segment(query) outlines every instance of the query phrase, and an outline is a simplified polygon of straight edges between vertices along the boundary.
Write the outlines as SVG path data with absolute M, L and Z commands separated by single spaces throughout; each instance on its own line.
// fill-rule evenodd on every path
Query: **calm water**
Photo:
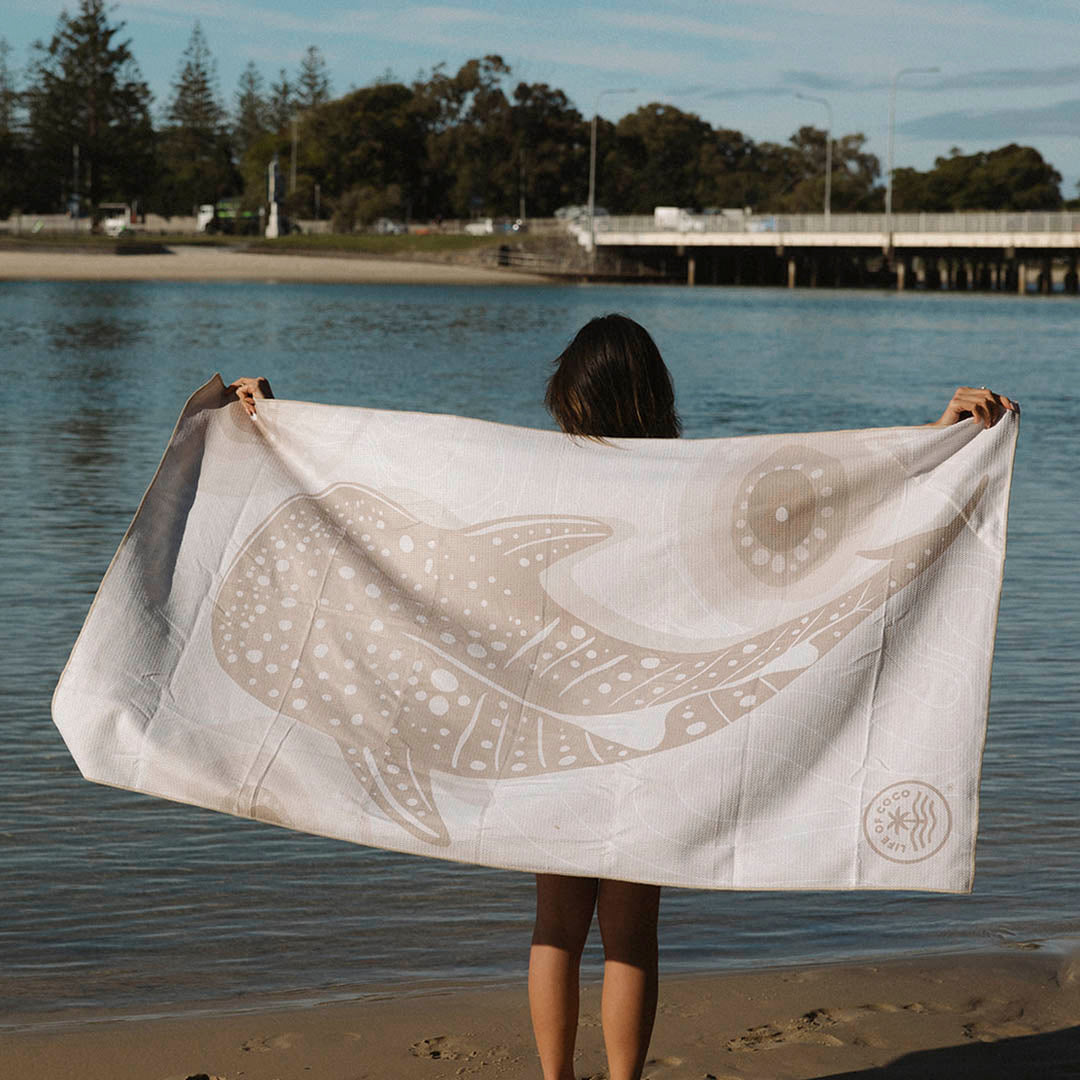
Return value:
M 48 715 L 51 691 L 105 568 L 141 496 L 184 399 L 211 374 L 267 374 L 280 396 L 463 414 L 531 426 L 552 426 L 540 404 L 549 361 L 588 316 L 622 310 L 651 328 L 674 373 L 688 437 L 917 423 L 935 417 L 960 382 L 1006 389 L 1025 405 L 993 686 L 975 893 L 968 897 L 881 893 L 756 894 L 667 890 L 661 917 L 665 970 L 715 969 L 849 956 L 1080 939 L 1080 745 L 1075 704 L 1080 693 L 1076 353 L 1080 303 L 1074 299 L 648 288 L 453 289 L 422 287 L 31 283 L 0 285 L 0 373 L 5 410 L 0 426 L 0 696 L 0 1006 L 14 1011 L 247 999 L 290 989 L 328 995 L 352 987 L 518 976 L 523 972 L 531 923 L 531 878 L 363 849 L 82 782 Z

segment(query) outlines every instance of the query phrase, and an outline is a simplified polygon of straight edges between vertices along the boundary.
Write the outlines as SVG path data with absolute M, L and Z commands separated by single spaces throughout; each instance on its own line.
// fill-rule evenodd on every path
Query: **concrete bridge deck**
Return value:
M 1080 251 L 1080 212 L 1043 212 L 872 214 L 794 215 L 682 214 L 677 227 L 658 226 L 653 216 L 604 216 L 595 218 L 596 252 L 610 258 L 625 255 L 659 263 L 667 273 L 685 274 L 686 283 L 831 284 L 893 283 L 900 289 L 917 284 L 924 288 L 1010 290 L 1051 292 L 1059 285 L 1072 294 L 1080 291 L 1077 262 Z M 591 248 L 591 232 L 578 224 L 579 238 L 584 247 Z
M 597 248 L 618 246 L 747 247 L 788 246 L 792 247 L 875 248 L 879 250 L 963 248 L 967 249 L 1068 250 L 1080 248 L 1080 212 L 1005 212 L 999 213 L 907 214 L 835 214 L 826 219 L 825 215 L 687 215 L 679 229 L 657 227 L 653 216 L 598 216 L 595 226 Z

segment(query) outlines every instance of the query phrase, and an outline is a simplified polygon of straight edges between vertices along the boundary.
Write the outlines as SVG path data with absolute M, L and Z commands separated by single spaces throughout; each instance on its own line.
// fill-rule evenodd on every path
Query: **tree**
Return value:
M 6 217 L 24 201 L 29 192 L 27 163 L 26 159 L 27 149 L 18 111 L 19 97 L 16 75 L 9 63 L 11 47 L 5 38 L 0 37 L 0 217 Z
M 75 16 L 62 12 L 50 43 L 35 42 L 27 93 L 30 163 L 34 178 L 33 209 L 58 210 L 76 178 L 80 194 L 95 208 L 104 199 L 126 201 L 149 190 L 153 175 L 153 134 L 150 116 L 151 94 L 138 69 L 128 42 L 117 39 L 125 23 L 109 25 L 103 0 L 81 0 Z M 73 165 L 75 146 L 78 166 Z
M 1063 206 L 1060 188 L 1061 176 L 1034 148 L 1010 144 L 991 151 L 964 155 L 959 148 L 953 148 L 949 156 L 937 158 L 933 169 L 923 173 L 910 168 L 897 169 L 894 174 L 893 205 L 899 211 L 1030 210 L 1054 210 Z
M 297 108 L 296 93 L 295 87 L 290 82 L 286 71 L 283 67 L 279 72 L 279 80 L 271 85 L 266 118 L 268 126 L 272 132 L 281 132 L 287 129 Z
M 699 166 L 702 146 L 713 136 L 710 125 L 695 114 L 684 112 L 670 105 L 651 103 L 622 118 L 616 125 L 616 145 L 598 167 L 598 200 L 608 208 L 633 213 L 651 213 L 656 205 L 694 206 L 699 180 Z
M 518 202 L 530 216 L 551 216 L 560 205 L 584 202 L 586 197 L 590 130 L 578 110 L 571 105 L 564 93 L 545 84 L 527 84 L 522 82 L 514 89 L 511 116 L 515 161 L 518 168 Z
M 461 217 L 512 213 L 516 209 L 519 169 L 515 160 L 511 108 L 501 84 L 511 71 L 500 56 L 492 55 L 468 61 L 451 77 L 438 65 L 428 80 L 415 82 L 416 107 L 427 129 L 428 188 L 426 200 L 433 212 Z
M 824 206 L 827 131 L 804 125 L 791 137 L 786 155 L 785 187 L 767 192 L 763 207 L 775 211 L 794 213 L 820 213 Z M 883 192 L 874 185 L 880 173 L 880 163 L 876 156 L 864 151 L 866 137 L 859 132 L 833 139 L 831 205 L 833 210 L 844 212 L 868 211 L 879 207 Z
M 0 134 L 6 134 L 13 131 L 16 125 L 16 111 L 18 99 L 18 94 L 15 73 L 11 67 L 9 59 L 12 49 L 6 38 L 0 36 Z
M 211 203 L 235 190 L 236 184 L 226 123 L 226 113 L 217 90 L 216 66 L 200 25 L 196 21 L 173 85 L 173 93 L 165 112 L 166 127 L 161 138 L 162 179 L 159 189 L 159 203 L 165 213 L 188 212 L 201 203 Z
M 318 48 L 313 45 L 308 47 L 301 62 L 295 90 L 295 102 L 300 108 L 307 109 L 323 104 L 331 99 L 330 80 L 324 57 Z
M 416 111 L 413 90 L 399 83 L 377 83 L 300 114 L 299 122 L 299 155 L 295 196 L 298 206 L 311 210 L 315 184 L 319 185 L 325 203 L 335 206 L 337 223 L 347 230 L 380 215 L 405 213 L 422 199 L 422 179 L 425 173 L 425 129 L 422 116 Z
M 268 107 L 264 96 L 263 79 L 254 62 L 250 61 L 240 76 L 237 89 L 234 94 L 233 135 L 233 147 L 238 158 L 242 158 L 249 148 L 268 131 Z

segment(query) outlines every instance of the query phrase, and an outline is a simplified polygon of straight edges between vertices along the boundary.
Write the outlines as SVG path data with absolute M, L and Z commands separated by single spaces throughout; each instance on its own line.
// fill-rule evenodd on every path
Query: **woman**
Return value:
M 598 917 L 605 958 L 601 1013 L 610 1080 L 636 1080 L 640 1078 L 650 1040 L 657 1004 L 657 925 L 660 889 L 656 886 L 601 879 L 538 874 L 536 919 L 530 955 L 529 996 L 532 1019 L 545 1080 L 574 1080 L 573 1059 L 579 1008 L 579 963 L 594 914 Z M 565 433 L 583 438 L 678 437 L 682 427 L 675 408 L 672 379 L 648 331 L 624 315 L 605 315 L 588 322 L 559 357 L 547 388 L 546 405 Z M 1007 410 L 1019 411 L 1015 402 L 983 388 L 960 387 L 938 420 L 927 426 L 944 427 L 972 416 L 985 427 L 993 426 Z M 273 397 L 267 380 L 243 378 L 230 385 L 249 414 L 256 415 L 255 399 Z

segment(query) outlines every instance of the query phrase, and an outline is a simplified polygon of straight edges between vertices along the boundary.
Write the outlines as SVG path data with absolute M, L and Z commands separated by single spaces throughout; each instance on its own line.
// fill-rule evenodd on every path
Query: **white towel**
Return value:
M 159 469 L 105 577 L 54 697 L 54 719 L 87 779 L 367 845 L 490 866 L 709 888 L 754 889 L 884 888 L 969 891 L 972 881 L 978 789 L 1017 420 L 1012 413 L 987 432 L 970 420 L 946 429 L 897 428 L 719 439 L 589 441 L 465 418 L 266 400 L 251 421 L 215 376 L 185 407 Z

